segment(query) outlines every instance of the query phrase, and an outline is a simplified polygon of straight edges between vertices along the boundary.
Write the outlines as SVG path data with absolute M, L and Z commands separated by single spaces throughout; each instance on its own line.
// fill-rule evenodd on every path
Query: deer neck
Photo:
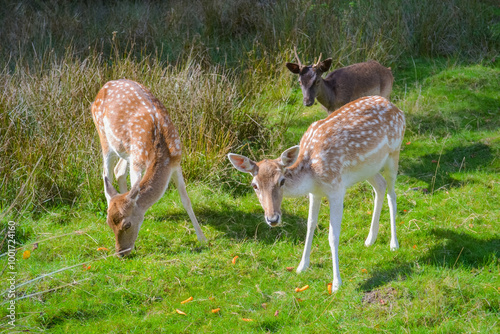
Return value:
M 168 185 L 171 173 L 171 166 L 175 165 L 170 161 L 171 157 L 167 156 L 166 158 L 154 158 L 149 164 L 143 177 L 140 182 L 140 193 L 137 201 L 137 205 L 145 210 L 146 210 L 161 198 L 165 192 Z
M 334 106 L 335 96 L 333 89 L 330 88 L 325 80 L 326 79 L 321 79 L 320 83 L 318 87 L 318 92 L 316 97 L 317 101 L 321 104 L 329 111 L 330 111 L 334 110 Z
M 302 196 L 308 194 L 313 190 L 314 186 L 314 181 L 310 169 L 308 169 L 305 163 L 301 161 L 297 161 L 295 164 L 285 170 L 285 174 L 284 174 L 286 181 L 283 189 L 285 197 L 297 197 Z

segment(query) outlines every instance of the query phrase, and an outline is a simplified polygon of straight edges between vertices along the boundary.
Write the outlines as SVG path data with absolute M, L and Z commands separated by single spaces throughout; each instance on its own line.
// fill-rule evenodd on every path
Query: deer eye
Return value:
M 258 189 L 258 185 L 256 183 L 252 183 L 252 186 L 255 191 L 259 190 Z
M 283 179 L 285 178 L 281 179 L 280 184 L 279 182 L 280 187 L 283 187 L 285 183 L 285 179 Z
M 131 223 L 129 220 L 127 223 L 126 221 L 123 225 L 123 230 L 127 230 L 131 227 Z

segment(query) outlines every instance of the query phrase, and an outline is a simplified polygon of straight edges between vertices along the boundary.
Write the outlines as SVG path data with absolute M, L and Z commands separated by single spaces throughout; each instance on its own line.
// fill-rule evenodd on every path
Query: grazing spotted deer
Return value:
M 161 198 L 166 190 L 172 176 L 181 198 L 182 203 L 192 222 L 199 241 L 206 240 L 192 209 L 181 170 L 181 142 L 177 131 L 164 106 L 149 90 L 139 83 L 128 80 L 117 80 L 106 83 L 98 93 L 92 107 L 92 114 L 100 139 L 104 164 L 104 185 L 108 208 L 107 222 L 115 234 L 115 245 L 117 253 L 122 256 L 129 254 L 133 248 L 145 215 L 146 210 Z M 114 170 L 119 187 L 119 193 L 112 185 L 113 164 L 118 160 Z M 130 166 L 131 189 L 127 192 L 127 165 Z
M 252 185 L 264 210 L 265 220 L 271 227 L 279 225 L 281 221 L 281 205 L 283 197 L 295 197 L 309 194 L 309 211 L 305 248 L 297 272 L 302 272 L 309 266 L 311 246 L 314 232 L 316 227 L 322 197 L 328 197 L 330 209 L 330 222 L 329 239 L 333 263 L 333 289 L 337 290 L 341 284 L 338 260 L 338 249 L 344 198 L 347 188 L 360 181 L 367 180 L 375 191 L 374 209 L 369 233 L 364 245 L 369 246 L 376 242 L 379 226 L 379 220 L 385 192 L 387 187 L 390 213 L 391 236 L 390 245 L 391 250 L 397 250 L 399 246 L 396 235 L 396 196 L 394 188 L 397 173 L 400 147 L 405 129 L 404 113 L 383 97 L 372 96 L 362 98 L 350 103 L 323 119 L 312 124 L 301 139 L 300 144 L 284 151 L 278 159 L 255 162 L 244 156 L 230 153 L 228 157 L 235 168 L 253 176 Z
M 287 68 L 292 72 L 299 75 L 299 81 L 303 95 L 303 105 L 308 106 L 314 105 L 315 98 L 320 102 L 329 114 L 346 104 L 359 98 L 366 96 L 377 95 L 389 98 L 392 89 L 393 79 L 394 79 L 390 68 L 387 68 L 375 61 L 371 61 L 360 63 L 337 69 L 329 74 L 323 79 L 322 74 L 328 71 L 332 63 L 332 59 L 329 58 L 321 62 L 321 54 L 316 64 L 307 66 L 302 65 L 295 49 L 294 50 L 298 64 L 292 63 L 286 63 Z

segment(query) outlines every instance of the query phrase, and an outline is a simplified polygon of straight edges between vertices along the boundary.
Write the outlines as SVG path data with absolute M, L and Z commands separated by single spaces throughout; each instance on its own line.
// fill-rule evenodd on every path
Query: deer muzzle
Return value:
M 279 226 L 281 222 L 281 215 L 279 214 L 274 214 L 274 215 L 270 217 L 266 216 L 265 218 L 266 222 L 269 226 L 274 227 Z
M 314 98 L 310 99 L 312 98 L 304 98 L 303 101 L 304 106 L 308 107 L 313 105 L 314 103 Z
M 133 248 L 134 247 L 124 248 L 126 249 L 121 249 L 117 247 L 116 248 L 116 254 L 119 257 L 124 257 L 130 254 Z

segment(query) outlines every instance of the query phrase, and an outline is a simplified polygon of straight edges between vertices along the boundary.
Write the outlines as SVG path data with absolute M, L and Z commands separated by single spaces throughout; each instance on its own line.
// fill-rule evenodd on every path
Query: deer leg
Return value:
M 298 273 L 305 271 L 309 267 L 312 242 L 315 230 L 317 225 L 319 212 L 321 203 L 321 197 L 310 193 L 309 196 L 309 212 L 307 224 L 307 231 L 304 251 L 303 252 L 302 258 L 296 271 Z
M 127 162 L 124 158 L 120 158 L 114 169 L 114 173 L 118 183 L 120 193 L 123 193 L 127 192 L 127 182 L 126 178 L 127 168 Z
M 130 167 L 130 177 L 131 187 L 133 187 L 138 181 L 139 183 L 142 178 L 142 175 L 143 169 L 135 163 L 134 164 L 134 160 L 131 156 L 129 161 Z M 167 184 L 168 186 L 168 181 Z
M 399 244 L 397 239 L 396 230 L 396 218 L 397 206 L 395 188 L 395 183 L 397 175 L 398 162 L 399 158 L 399 152 L 394 152 L 389 158 L 384 169 L 384 176 L 387 181 L 388 189 L 387 195 L 389 207 L 390 215 L 391 234 L 390 249 L 394 251 L 399 248 Z
M 341 228 L 341 223 L 343 212 L 343 203 L 344 195 L 345 191 L 339 191 L 330 196 L 329 195 L 330 213 L 330 221 L 329 238 L 329 242 L 332 254 L 333 270 L 333 274 L 332 291 L 337 291 L 342 283 L 340 275 L 339 267 L 338 252 L 339 240 Z
M 113 179 L 112 174 L 113 176 L 113 165 L 116 160 L 116 156 L 114 152 L 110 151 L 104 151 L 104 148 L 103 151 L 103 180 L 107 177 L 112 184 Z M 107 201 L 108 207 L 110 202 L 111 198 L 107 191 L 105 186 L 104 191 Z
M 379 229 L 379 221 L 382 207 L 387 183 L 381 174 L 377 173 L 377 174 L 367 180 L 372 186 L 375 192 L 374 206 L 372 220 L 370 230 L 367 238 L 365 241 L 365 246 L 370 246 L 376 241 Z
M 205 242 L 207 240 L 200 227 L 196 217 L 192 208 L 190 199 L 187 194 L 185 182 L 180 167 L 174 170 L 175 175 L 173 179 L 175 185 L 180 195 L 182 203 L 189 216 L 191 220 L 196 233 L 197 237 L 200 242 Z

